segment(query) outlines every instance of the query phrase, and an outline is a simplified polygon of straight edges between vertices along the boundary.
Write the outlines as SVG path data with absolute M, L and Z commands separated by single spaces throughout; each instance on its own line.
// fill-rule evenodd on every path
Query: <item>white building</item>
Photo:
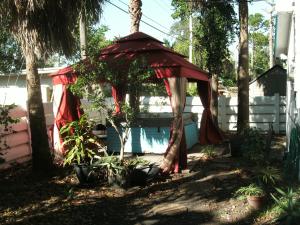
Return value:
M 19 105 L 25 106 L 27 100 L 26 77 L 26 72 L 27 71 L 23 70 L 19 73 L 7 74 L 0 74 L 0 104 L 11 104 L 13 103 Z M 37 70 L 40 76 L 41 85 L 41 89 L 43 102 L 49 102 L 51 97 L 52 91 L 52 78 L 48 77 L 49 74 L 55 72 L 62 67 L 53 67 L 51 68 L 42 68 Z
M 286 161 L 290 171 L 291 172 L 300 179 L 300 1 L 292 0 L 278 0 L 275 9 L 277 11 L 276 26 L 275 49 L 275 57 L 286 60 L 287 70 L 287 75 L 286 116 L 287 149 L 288 149 Z

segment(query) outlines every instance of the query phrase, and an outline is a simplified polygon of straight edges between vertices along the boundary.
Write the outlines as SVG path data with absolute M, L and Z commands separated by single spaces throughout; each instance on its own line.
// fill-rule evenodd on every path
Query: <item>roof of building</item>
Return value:
M 38 74 L 42 75 L 45 74 L 50 74 L 55 72 L 64 67 L 49 67 L 47 68 L 38 68 Z M 8 73 L 0 73 L 0 76 L 13 76 L 26 75 L 26 71 L 25 69 L 18 72 Z
M 266 75 L 269 74 L 269 73 L 277 68 L 282 70 L 285 71 L 285 69 L 283 67 L 279 65 L 276 65 L 274 66 L 257 77 L 249 82 L 249 86 L 250 85 Z

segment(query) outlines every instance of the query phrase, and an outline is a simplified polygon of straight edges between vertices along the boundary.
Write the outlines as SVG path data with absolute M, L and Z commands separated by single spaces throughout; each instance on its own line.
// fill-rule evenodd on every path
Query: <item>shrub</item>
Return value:
M 242 156 L 247 159 L 251 161 L 256 163 L 260 163 L 264 158 L 265 142 L 264 138 L 259 129 L 253 128 L 248 128 L 244 130 L 242 134 L 243 138 L 243 142 L 241 146 L 241 148 Z

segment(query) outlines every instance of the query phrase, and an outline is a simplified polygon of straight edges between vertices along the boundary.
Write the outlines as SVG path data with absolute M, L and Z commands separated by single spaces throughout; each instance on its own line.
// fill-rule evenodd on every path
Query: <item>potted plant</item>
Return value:
M 106 177 L 107 181 L 110 186 L 125 187 L 136 185 L 143 185 L 146 183 L 147 177 L 152 169 L 153 166 L 149 166 L 150 164 L 148 161 L 138 157 L 132 158 L 127 158 L 123 160 L 116 156 L 111 155 L 107 155 L 103 157 L 94 157 L 99 159 L 93 163 L 93 167 L 100 167 L 106 171 Z
M 103 169 L 105 172 L 106 179 L 109 185 L 112 186 L 125 187 L 128 183 L 126 179 L 127 173 L 126 167 L 125 166 L 123 162 L 118 157 L 111 155 L 106 155 L 102 157 L 95 157 L 96 161 L 93 162 L 93 167 Z
M 86 183 L 92 181 L 91 172 L 91 167 L 90 163 L 97 151 L 99 151 L 103 147 L 97 140 L 96 136 L 92 132 L 93 125 L 88 121 L 87 117 L 84 113 L 79 119 L 80 120 L 73 121 L 67 124 L 60 129 L 60 133 L 63 139 L 63 145 L 66 150 L 65 158 L 63 164 L 64 166 L 69 165 L 73 165 L 77 176 L 80 183 Z
M 264 190 L 259 186 L 253 183 L 248 186 L 243 187 L 239 188 L 236 192 L 236 195 L 238 195 L 244 198 L 244 197 L 246 198 L 249 205 L 255 209 L 260 209 L 263 205 L 264 198 L 265 194 Z

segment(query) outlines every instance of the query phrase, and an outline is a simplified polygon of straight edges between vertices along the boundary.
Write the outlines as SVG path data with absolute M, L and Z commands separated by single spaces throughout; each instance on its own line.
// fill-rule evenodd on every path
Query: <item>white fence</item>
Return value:
M 11 112 L 11 116 L 21 118 L 19 123 L 12 125 L 13 132 L 8 132 L 4 138 L 8 148 L 1 146 L 0 150 L 5 160 L 5 164 L 0 164 L 0 169 L 6 168 L 15 163 L 19 163 L 30 160 L 31 156 L 30 137 L 28 126 L 27 113 L 25 109 L 21 107 L 18 107 Z M 269 123 L 272 123 L 275 133 L 285 133 L 285 125 L 286 117 L 285 112 L 286 108 L 285 103 L 285 97 L 276 96 L 250 98 L 250 126 L 259 128 L 266 131 L 269 127 Z M 236 129 L 237 115 L 237 97 L 227 97 L 221 96 L 219 100 L 219 115 L 218 119 L 220 128 L 226 131 L 231 131 Z M 153 113 L 171 113 L 170 101 L 168 97 L 141 97 L 141 103 L 142 111 L 147 111 Z M 198 115 L 198 127 L 200 124 L 203 108 L 199 97 L 187 97 L 186 100 L 185 112 L 188 113 L 192 112 Z M 44 103 L 44 106 L 47 128 L 53 124 L 54 118 L 52 110 L 52 103 Z M 90 113 L 90 117 L 99 122 L 105 123 L 105 116 L 104 112 L 100 113 L 93 111 Z M 84 107 L 88 112 L 89 105 L 86 101 L 82 101 Z M 3 131 L 0 126 L 0 132 L 4 132 Z M 108 99 L 108 101 L 112 101 L 112 99 Z
M 249 118 L 250 126 L 265 130 L 269 129 L 269 124 L 272 123 L 275 133 L 285 133 L 286 125 L 285 127 L 286 116 L 285 112 L 286 108 L 285 103 L 285 97 L 277 94 L 273 96 L 266 96 L 250 97 L 249 102 L 249 109 L 250 113 Z M 237 118 L 237 108 L 238 102 L 237 97 L 229 97 L 221 96 L 219 99 L 218 115 L 219 127 L 225 131 L 232 131 L 236 130 Z M 168 97 L 141 97 L 141 103 L 142 111 L 147 111 L 151 113 L 171 113 L 172 111 Z M 187 97 L 186 100 L 185 112 L 188 113 L 192 112 L 198 115 L 198 127 L 200 127 L 200 123 L 203 110 L 203 106 L 199 97 Z M 105 123 L 105 113 L 100 114 L 92 111 L 90 114 L 91 118 L 101 123 Z M 84 108 L 88 108 L 89 104 L 85 101 L 83 101 Z

